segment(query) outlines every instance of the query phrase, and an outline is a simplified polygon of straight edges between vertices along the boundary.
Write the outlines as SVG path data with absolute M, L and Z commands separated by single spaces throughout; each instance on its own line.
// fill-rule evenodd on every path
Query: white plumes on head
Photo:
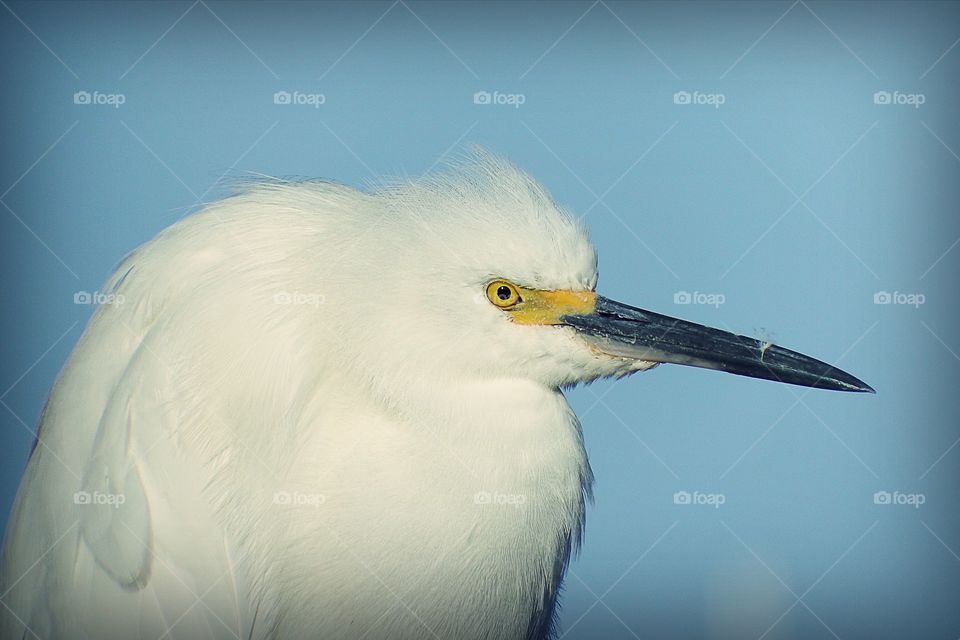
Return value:
M 456 274 L 466 281 L 497 277 L 507 277 L 524 286 L 541 289 L 593 289 L 597 282 L 597 256 L 582 224 L 558 206 L 539 184 L 509 162 L 481 150 L 452 163 L 446 171 L 374 189 L 373 193 L 411 234 L 409 248 L 418 253 L 427 246 L 445 257 L 434 261 L 442 275 Z

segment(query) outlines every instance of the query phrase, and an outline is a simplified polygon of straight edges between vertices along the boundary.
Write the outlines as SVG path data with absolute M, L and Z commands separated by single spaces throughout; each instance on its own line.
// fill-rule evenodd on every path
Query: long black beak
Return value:
M 765 342 L 629 306 L 598 296 L 594 312 L 589 314 L 563 316 L 561 321 L 581 332 L 597 350 L 609 355 L 652 362 L 671 363 L 719 370 L 734 374 L 803 386 L 843 391 L 876 393 L 873 388 L 850 374 L 808 356 Z

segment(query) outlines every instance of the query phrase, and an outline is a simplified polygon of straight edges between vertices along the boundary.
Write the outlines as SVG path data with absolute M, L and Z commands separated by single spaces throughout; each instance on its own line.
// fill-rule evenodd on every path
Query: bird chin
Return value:
M 626 357 L 614 356 L 598 350 L 591 349 L 593 363 L 580 369 L 573 380 L 565 383 L 565 386 L 575 386 L 579 384 L 589 384 L 597 380 L 611 378 L 619 380 L 635 373 L 649 370 L 659 366 L 660 362 L 638 360 Z
M 581 335 L 591 352 L 596 356 L 609 362 L 615 370 L 612 375 L 618 378 L 640 371 L 645 371 L 653 368 L 662 363 L 653 359 L 644 359 L 645 352 L 629 345 L 603 337 L 586 335 Z
M 633 360 L 625 358 L 615 358 L 621 362 L 613 376 L 614 378 L 619 379 L 623 378 L 638 372 L 647 371 L 656 367 L 662 363 L 658 362 L 639 360 Z

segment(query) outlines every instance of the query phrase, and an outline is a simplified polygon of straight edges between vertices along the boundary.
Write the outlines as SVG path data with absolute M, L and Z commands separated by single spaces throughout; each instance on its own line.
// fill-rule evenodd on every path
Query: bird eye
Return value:
M 510 283 L 502 280 L 497 280 L 488 284 L 486 291 L 487 297 L 491 303 L 500 308 L 508 308 L 513 306 L 522 301 L 516 287 Z

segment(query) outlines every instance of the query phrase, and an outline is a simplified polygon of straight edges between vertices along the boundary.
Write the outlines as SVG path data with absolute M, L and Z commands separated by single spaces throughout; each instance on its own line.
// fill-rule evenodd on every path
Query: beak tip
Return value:
M 864 382 L 842 371 L 843 376 L 839 378 L 834 378 L 829 381 L 833 384 L 826 388 L 831 388 L 837 390 L 855 393 L 863 393 L 876 394 L 876 390 L 872 387 Z M 816 383 L 809 386 L 821 386 Z

